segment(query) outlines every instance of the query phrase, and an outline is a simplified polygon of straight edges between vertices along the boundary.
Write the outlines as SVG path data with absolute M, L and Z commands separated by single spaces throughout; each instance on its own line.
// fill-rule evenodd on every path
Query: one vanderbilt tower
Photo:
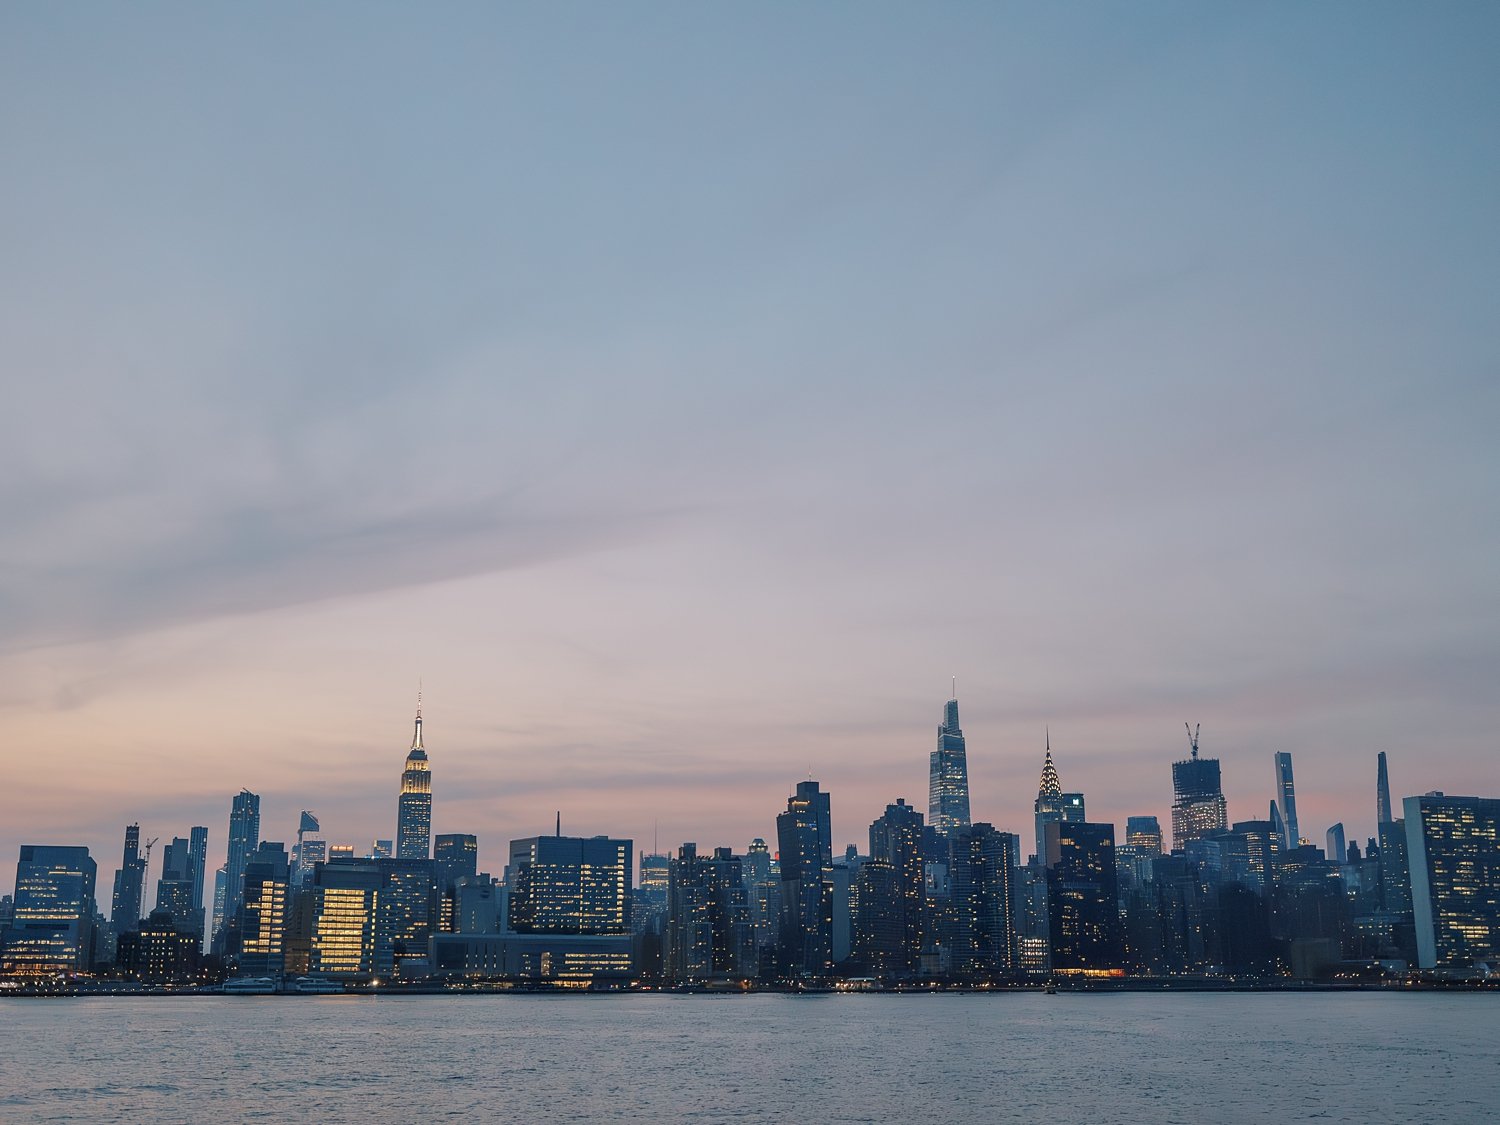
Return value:
M 412 744 L 406 759 L 399 795 L 396 857 L 402 859 L 430 859 L 432 794 L 429 765 L 422 741 L 421 701 L 419 693 Z
M 945 704 L 944 719 L 937 732 L 937 746 L 930 757 L 929 809 L 928 824 L 944 835 L 970 825 L 969 787 L 967 770 L 965 741 L 959 723 L 956 683 L 953 697 Z

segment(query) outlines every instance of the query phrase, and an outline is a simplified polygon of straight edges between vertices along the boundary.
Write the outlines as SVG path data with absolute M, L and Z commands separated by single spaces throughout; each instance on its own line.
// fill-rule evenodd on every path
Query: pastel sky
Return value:
M 1396 791 L 1500 794 L 1500 7 L 1492 4 L 832 4 L 9 5 L 0 10 L 0 721 L 0 890 L 20 843 L 87 843 L 108 883 L 128 821 L 163 839 L 204 823 L 218 863 L 233 791 L 262 793 L 264 838 L 289 839 L 305 807 L 335 843 L 389 837 L 420 676 L 439 830 L 479 833 L 482 867 L 499 873 L 507 840 L 550 829 L 709 846 L 769 838 L 792 785 L 812 773 L 830 791 L 839 848 L 899 796 L 926 810 L 926 766 L 951 675 L 958 678 L 976 818 L 1029 835 L 1046 727 L 1066 789 L 1085 791 L 1093 820 L 1169 812 L 1171 761 L 1186 753 L 1185 719 L 1222 763 L 1231 819 L 1265 816 L 1277 750 L 1293 752 L 1304 836 L 1342 820 L 1355 840 L 1373 833 L 1375 752 L 1388 750 Z

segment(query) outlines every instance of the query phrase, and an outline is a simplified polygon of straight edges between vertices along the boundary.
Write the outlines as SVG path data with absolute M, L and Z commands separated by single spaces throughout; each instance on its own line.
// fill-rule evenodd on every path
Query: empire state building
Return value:
M 432 797 L 431 792 L 431 774 L 422 741 L 422 718 L 419 700 L 412 744 L 406 759 L 402 778 L 398 809 L 396 857 L 404 859 L 430 859 Z

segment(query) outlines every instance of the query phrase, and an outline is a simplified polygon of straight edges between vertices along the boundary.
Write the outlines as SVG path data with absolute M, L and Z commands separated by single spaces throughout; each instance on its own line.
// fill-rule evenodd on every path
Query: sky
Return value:
M 88 844 L 107 888 L 127 822 L 164 841 L 202 823 L 220 863 L 232 793 L 262 794 L 262 838 L 288 841 L 308 808 L 334 844 L 388 838 L 420 681 L 437 832 L 477 832 L 482 868 L 500 874 L 508 840 L 551 830 L 630 837 L 645 850 L 769 841 L 792 786 L 812 775 L 831 792 L 835 845 L 867 844 L 868 823 L 899 797 L 925 810 L 928 753 L 956 676 L 976 818 L 1030 839 L 1044 741 L 1095 821 L 1170 812 L 1170 767 L 1200 722 L 1202 753 L 1221 759 L 1231 820 L 1266 816 L 1277 750 L 1293 753 L 1303 836 L 1374 834 L 1375 753 L 1387 750 L 1395 793 L 1500 794 L 1500 67 L 1500 7 L 1484 4 L 562 4 L 8 5 L 0 16 L 0 649 L 0 891 L 21 843 Z

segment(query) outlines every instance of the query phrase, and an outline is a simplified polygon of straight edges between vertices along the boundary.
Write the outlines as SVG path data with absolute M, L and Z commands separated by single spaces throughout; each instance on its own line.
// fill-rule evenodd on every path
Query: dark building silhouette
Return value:
M 1016 869 L 1012 860 L 1019 844 L 1014 836 L 983 822 L 950 832 L 949 892 L 951 935 L 951 974 L 964 979 L 992 980 L 1014 974 L 1018 970 L 1017 933 L 1014 919 L 1016 896 Z
M 742 862 L 728 847 L 716 848 L 710 857 L 698 856 L 695 843 L 683 844 L 669 865 L 668 916 L 664 937 L 664 978 L 674 984 L 700 983 L 716 979 L 747 979 L 755 975 L 758 963 Z
M 1125 962 L 1117 900 L 1118 892 L 1113 825 L 1065 821 L 1046 824 L 1047 893 L 1051 965 L 1054 971 L 1120 969 Z
M 860 867 L 857 899 L 860 915 L 856 922 L 856 956 L 870 971 L 880 974 L 906 975 L 915 973 L 919 967 L 928 912 L 923 855 L 924 821 L 921 813 L 900 799 L 869 827 L 869 858 Z M 865 878 L 864 869 L 871 861 L 882 865 Z
M 139 924 L 138 930 L 119 935 L 117 965 L 121 971 L 146 983 L 186 982 L 194 977 L 200 967 L 200 933 L 191 927 L 179 925 L 168 910 L 159 908 L 151 912 L 150 916 Z
M 115 937 L 135 930 L 142 919 L 144 882 L 146 875 L 146 861 L 140 854 L 140 830 L 138 824 L 130 824 L 125 831 L 122 862 L 114 877 L 111 911 L 111 930 Z
M 813 781 L 799 782 L 785 812 L 778 815 L 777 822 L 781 884 L 780 960 L 783 974 L 791 978 L 823 977 L 832 967 L 832 859 L 830 797 Z

